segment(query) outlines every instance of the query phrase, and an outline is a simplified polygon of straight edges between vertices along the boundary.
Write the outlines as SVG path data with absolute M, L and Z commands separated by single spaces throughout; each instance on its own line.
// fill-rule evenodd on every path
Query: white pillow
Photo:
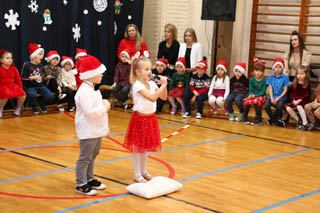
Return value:
M 172 179 L 160 176 L 157 176 L 151 180 L 146 183 L 135 183 L 128 186 L 125 188 L 131 193 L 140 196 L 144 198 L 149 199 L 160 196 L 168 194 L 176 191 L 182 188 L 182 184 Z

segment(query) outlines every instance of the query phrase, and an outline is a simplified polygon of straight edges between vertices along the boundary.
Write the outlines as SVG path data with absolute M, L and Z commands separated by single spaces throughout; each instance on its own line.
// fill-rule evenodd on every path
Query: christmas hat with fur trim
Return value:
M 83 80 L 91 78 L 103 73 L 106 71 L 106 67 L 96 58 L 95 57 L 90 55 L 86 55 L 79 58 L 79 64 L 80 79 Z
M 246 63 L 242 62 L 238 62 L 240 63 L 236 63 L 236 64 L 233 71 L 234 71 L 234 73 L 237 68 L 244 76 L 246 73 Z
M 84 56 L 87 55 L 87 51 L 84 49 L 76 48 L 76 52 L 75 59 L 77 60 L 80 56 Z
M 41 45 L 33 43 L 31 43 L 29 44 L 29 48 L 30 60 L 31 60 L 36 56 L 42 51 L 44 52 L 44 50 L 45 49 L 41 48 Z
M 178 58 L 175 64 L 175 66 L 179 65 L 183 65 L 182 66 L 185 71 L 186 65 L 186 61 L 184 57 L 179 57 L 181 58 Z
M 281 58 L 276 58 L 272 66 L 272 70 L 274 70 L 277 64 L 278 65 L 279 64 L 282 68 L 283 70 L 284 68 L 284 60 Z
M 125 49 L 121 51 L 120 54 L 121 57 L 121 54 L 125 54 L 126 55 L 128 59 L 130 59 L 129 50 L 127 49 Z
M 52 59 L 57 58 L 58 58 L 58 61 L 60 61 L 60 56 L 56 50 L 52 50 L 48 52 L 45 59 L 47 62 L 48 64 Z
M 62 57 L 61 65 L 62 67 L 66 64 L 65 63 L 69 62 L 73 68 L 74 64 L 73 59 L 71 57 L 63 56 Z
M 203 60 L 200 60 L 197 66 L 195 66 L 196 69 L 200 69 L 207 70 L 207 61 Z M 203 66 L 203 68 L 199 67 L 202 66 Z
M 219 61 L 216 67 L 216 71 L 219 69 L 217 68 L 222 68 L 225 72 L 226 74 L 227 70 L 227 62 L 224 60 L 219 60 Z
M 166 67 L 168 65 L 168 61 L 164 58 L 159 58 L 156 62 L 156 64 L 162 65 Z

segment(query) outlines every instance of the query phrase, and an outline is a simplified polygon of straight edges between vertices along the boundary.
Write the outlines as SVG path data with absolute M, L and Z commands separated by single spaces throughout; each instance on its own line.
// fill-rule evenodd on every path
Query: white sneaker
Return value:
M 195 119 L 196 118 L 197 119 L 201 119 L 202 117 L 201 113 L 197 112 Z
M 190 115 L 187 111 L 186 113 L 182 115 L 182 118 L 190 118 L 191 117 L 191 113 Z
M 21 109 L 16 109 L 13 113 L 14 115 L 19 116 L 21 113 Z
M 60 93 L 58 97 L 59 100 L 61 100 L 67 96 L 68 95 L 64 93 Z
M 57 107 L 60 112 L 64 112 L 64 107 L 60 104 L 58 105 L 57 106 Z

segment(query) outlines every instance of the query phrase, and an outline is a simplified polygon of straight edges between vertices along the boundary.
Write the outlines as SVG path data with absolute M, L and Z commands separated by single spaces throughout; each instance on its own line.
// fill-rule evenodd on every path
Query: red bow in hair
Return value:
M 3 55 L 6 51 L 6 49 L 1 49 L 0 51 L 0 55 Z

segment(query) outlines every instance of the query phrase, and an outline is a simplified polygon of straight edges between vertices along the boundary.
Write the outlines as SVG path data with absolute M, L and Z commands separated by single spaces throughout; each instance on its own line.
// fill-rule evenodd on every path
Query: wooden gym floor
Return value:
M 140 212 L 287 212 L 319 212 L 320 206 L 320 148 L 319 131 L 297 131 L 293 125 L 285 128 L 263 125 L 257 127 L 229 121 L 218 116 L 214 118 L 205 117 L 197 122 L 194 118 L 182 119 L 180 115 L 171 115 L 164 113 L 158 115 L 162 144 L 162 152 L 150 153 L 148 161 L 148 169 L 151 174 L 171 177 L 183 184 L 183 189 L 178 192 L 150 200 L 144 199 L 127 193 L 125 187 L 133 182 L 133 168 L 130 154 L 118 144 L 123 141 L 131 113 L 130 109 L 126 111 L 114 107 L 109 113 L 110 135 L 104 138 L 102 148 L 96 161 L 95 172 L 97 178 L 107 185 L 106 190 L 98 191 L 98 195 L 93 197 L 82 196 L 74 192 L 75 186 L 75 173 L 74 168 L 78 155 L 78 143 L 74 128 L 74 113 L 54 113 L 45 115 L 4 118 L 0 120 L 0 212 Z

